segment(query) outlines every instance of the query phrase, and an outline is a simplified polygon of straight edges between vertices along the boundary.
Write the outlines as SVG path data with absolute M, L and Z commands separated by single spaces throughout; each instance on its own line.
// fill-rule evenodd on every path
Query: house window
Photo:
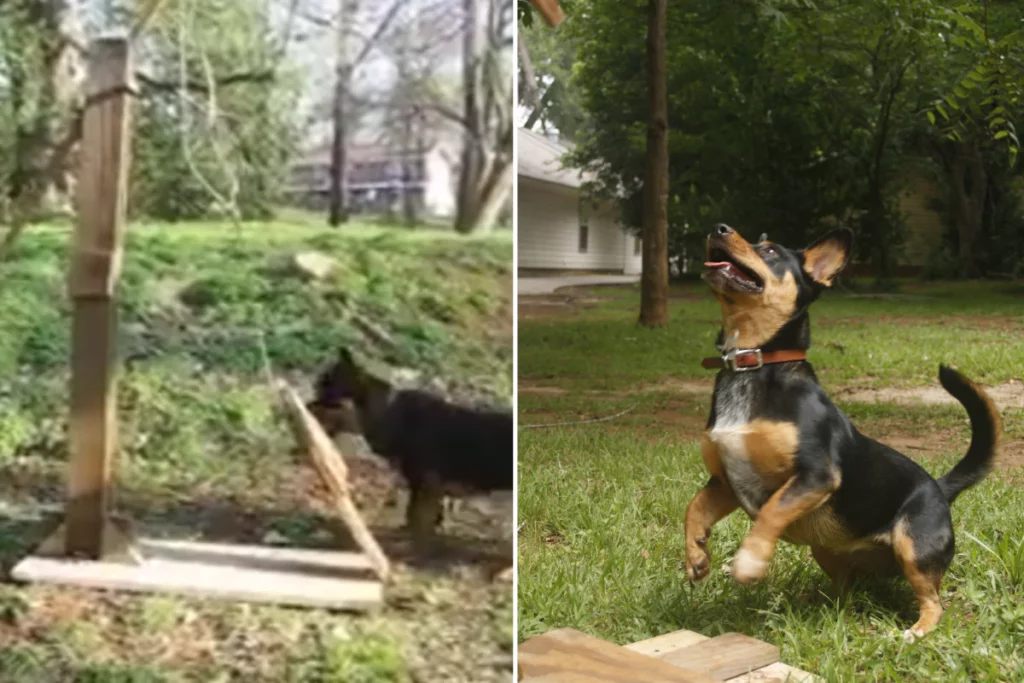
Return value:
M 635 257 L 641 255 L 642 243 L 640 237 L 634 237 L 633 244 L 634 242 L 634 246 L 633 253 Z
M 587 253 L 589 244 L 589 205 L 581 196 L 578 209 L 579 217 L 578 249 L 579 253 Z

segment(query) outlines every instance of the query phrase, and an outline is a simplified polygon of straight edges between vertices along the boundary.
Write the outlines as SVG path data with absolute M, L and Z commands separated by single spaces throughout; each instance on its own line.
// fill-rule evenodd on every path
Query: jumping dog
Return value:
M 955 552 L 950 507 L 960 493 L 984 479 L 998 454 L 1002 425 L 996 406 L 980 387 L 949 367 L 939 366 L 939 383 L 967 409 L 973 436 L 966 454 L 951 471 L 936 480 L 917 463 L 893 449 L 861 434 L 827 396 L 805 356 L 810 344 L 809 306 L 834 282 L 849 260 L 853 237 L 849 230 L 835 230 L 802 250 L 792 250 L 764 239 L 751 245 L 729 226 L 718 224 L 708 237 L 704 278 L 721 306 L 720 357 L 705 359 L 704 368 L 717 368 L 711 411 L 700 449 L 711 478 L 690 502 L 685 517 L 685 569 L 691 581 L 705 579 L 711 567 L 708 542 L 713 525 L 739 507 L 754 521 L 732 562 L 731 575 L 742 585 L 764 578 L 779 539 L 810 546 L 813 557 L 839 590 L 860 573 L 903 573 L 919 601 L 919 619 L 903 636 L 909 642 L 933 629 L 942 615 L 939 586 Z

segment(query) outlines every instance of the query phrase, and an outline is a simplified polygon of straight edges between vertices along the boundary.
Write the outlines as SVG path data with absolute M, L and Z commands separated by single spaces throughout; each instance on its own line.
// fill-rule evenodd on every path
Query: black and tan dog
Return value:
M 398 388 L 358 366 L 349 351 L 342 349 L 336 362 L 318 377 L 314 400 L 307 406 L 330 436 L 345 432 L 361 434 L 375 453 L 384 458 L 403 475 L 411 491 L 406 517 L 409 528 L 418 544 L 429 542 L 442 519 L 444 498 L 512 489 L 514 476 L 513 425 L 511 413 L 456 405 L 426 391 Z
M 779 539 L 810 546 L 813 557 L 840 590 L 855 576 L 865 573 L 904 573 L 919 601 L 919 620 L 903 635 L 909 642 L 934 628 L 941 616 L 940 583 L 955 553 L 950 505 L 962 491 L 978 483 L 990 470 L 998 451 L 1001 428 L 999 412 L 982 389 L 952 369 L 940 365 L 939 379 L 943 387 L 967 409 L 973 437 L 965 457 L 948 473 L 937 480 L 906 456 L 859 433 L 847 417 L 830 401 L 805 357 L 810 344 L 808 308 L 846 265 L 852 245 L 852 233 L 843 229 L 830 233 L 800 252 L 764 240 L 751 245 L 729 226 L 718 225 L 708 237 L 705 277 L 722 309 L 721 357 L 705 359 L 704 367 L 718 367 L 711 412 L 700 450 L 712 477 L 689 504 L 685 519 L 687 575 L 694 581 L 704 578 L 710 569 L 708 542 L 712 526 L 740 506 L 755 522 L 732 562 L 731 575 L 743 584 L 764 578 Z

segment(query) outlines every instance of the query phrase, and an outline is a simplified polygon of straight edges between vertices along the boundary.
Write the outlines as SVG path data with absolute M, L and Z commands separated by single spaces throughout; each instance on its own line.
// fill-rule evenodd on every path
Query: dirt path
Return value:
M 957 404 L 956 400 L 939 385 L 928 385 L 928 386 L 908 388 L 842 388 L 835 391 L 833 397 L 848 401 L 862 402 L 866 403 L 891 402 L 902 404 L 919 404 L 930 405 Z M 1001 384 L 984 388 L 1002 411 L 1008 408 L 1024 408 L 1024 382 L 1017 380 L 1011 380 Z

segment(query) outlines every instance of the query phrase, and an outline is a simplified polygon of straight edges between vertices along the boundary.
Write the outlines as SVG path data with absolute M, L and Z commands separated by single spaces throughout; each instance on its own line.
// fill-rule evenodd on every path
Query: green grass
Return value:
M 1024 364 L 1024 316 L 1020 304 L 1024 286 L 1016 284 L 967 283 L 961 287 L 913 284 L 903 287 L 910 299 L 870 298 L 829 291 L 811 309 L 813 347 L 810 354 L 823 383 L 857 381 L 865 386 L 923 385 L 935 382 L 939 362 L 954 363 L 970 376 L 986 383 L 998 383 L 1018 376 Z M 701 358 L 714 354 L 714 344 L 720 325 L 720 309 L 702 282 L 673 287 L 673 297 L 686 297 L 671 303 L 669 324 L 658 330 L 641 330 L 635 326 L 638 294 L 635 288 L 609 287 L 595 290 L 602 299 L 569 325 L 549 317 L 519 325 L 519 344 L 530 352 L 520 354 L 519 380 L 542 385 L 555 378 L 560 386 L 610 389 L 663 382 L 669 379 L 706 378 L 711 375 L 700 367 Z M 1002 316 L 994 326 L 975 319 L 980 316 Z
M 1024 471 L 1004 469 L 958 499 L 953 509 L 958 550 L 941 589 L 946 612 L 937 630 L 911 647 L 900 636 L 917 619 L 917 603 L 905 579 L 863 583 L 838 600 L 806 548 L 781 542 L 767 579 L 751 587 L 739 586 L 721 572 L 752 523 L 739 512 L 718 524 L 711 539 L 712 573 L 707 580 L 691 586 L 682 570 L 685 506 L 707 478 L 697 442 L 709 409 L 710 389 L 672 387 L 672 381 L 711 377 L 699 369 L 699 357 L 712 354 L 715 309 L 698 288 L 687 286 L 677 292 L 696 299 L 672 303 L 672 324 L 654 332 L 635 327 L 636 293 L 622 288 L 594 290 L 603 300 L 566 317 L 521 318 L 519 355 L 522 381 L 519 403 L 521 424 L 569 421 L 611 415 L 637 404 L 631 413 L 607 423 L 519 430 L 519 641 L 553 628 L 572 627 L 623 644 L 686 628 L 711 636 L 736 630 L 780 646 L 782 661 L 834 681 L 887 680 L 928 681 L 944 680 L 1024 681 Z M 933 384 L 937 361 L 951 362 L 987 383 L 1019 377 L 1024 346 L 1019 339 L 1021 320 L 1004 285 L 906 285 L 903 290 L 933 299 L 854 300 L 835 293 L 815 306 L 813 361 L 829 392 L 847 387 Z M 942 438 L 922 464 L 936 475 L 947 471 L 966 449 L 970 431 L 961 406 L 921 406 L 843 401 L 837 403 L 867 435 Z M 1004 411 L 1009 438 L 1024 437 L 1022 410 Z M 969 335 L 963 316 L 986 316 Z M 1006 368 L 989 360 L 998 352 L 1010 362 Z M 872 361 L 879 356 L 890 359 L 884 372 Z M 846 353 L 822 347 L 830 341 L 843 345 Z
M 290 223 L 231 224 L 130 225 L 118 298 L 120 313 L 119 445 L 116 508 L 149 535 L 214 538 L 222 541 L 335 547 L 331 521 L 317 512 L 329 509 L 310 485 L 315 479 L 296 447 L 266 378 L 258 330 L 262 331 L 272 370 L 304 390 L 344 343 L 374 362 L 415 369 L 446 380 L 468 395 L 508 403 L 512 384 L 511 270 L 513 244 L 508 233 L 471 239 L 438 230 L 406 230 L 356 223 L 337 230 Z M 396 578 L 386 595 L 389 604 L 375 617 L 206 602 L 169 597 L 110 594 L 30 587 L 0 586 L 0 683 L 247 681 L 320 682 L 507 681 L 513 640 L 509 587 L 490 584 L 480 566 L 453 567 L 449 573 L 410 566 L 395 555 Z M 67 449 L 67 380 L 71 305 L 65 292 L 70 232 L 54 225 L 28 230 L 10 261 L 0 265 L 0 565 L 4 572 L 38 541 L 62 496 Z M 391 534 L 399 516 L 384 509 L 388 491 L 377 469 L 353 465 L 355 496 L 375 531 Z M 295 252 L 321 250 L 337 262 L 336 270 L 322 282 L 304 279 L 289 265 Z M 354 314 L 372 321 L 394 341 L 383 347 L 366 339 L 351 320 Z M 477 545 L 488 530 L 466 523 L 463 541 Z M 464 596 L 463 600 L 437 601 L 439 594 Z

